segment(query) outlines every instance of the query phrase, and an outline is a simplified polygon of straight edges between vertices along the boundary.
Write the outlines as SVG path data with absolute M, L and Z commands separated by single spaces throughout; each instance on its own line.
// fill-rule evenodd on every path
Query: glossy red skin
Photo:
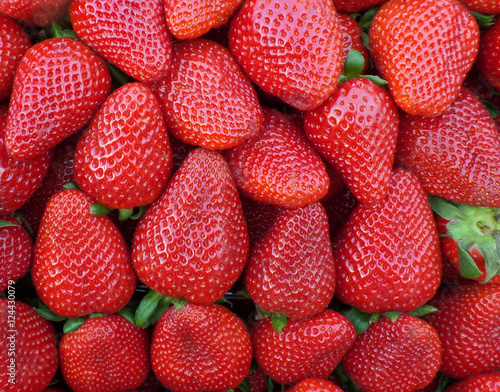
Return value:
M 24 159 L 37 156 L 52 148 L 63 140 L 83 127 L 93 116 L 110 91 L 111 78 L 104 61 L 93 53 L 87 46 L 78 41 L 64 37 L 47 39 L 32 46 L 22 59 L 16 72 L 5 132 L 5 145 L 8 153 L 15 157 Z
M 11 284 L 26 274 L 31 265 L 33 254 L 33 240 L 23 227 L 19 223 L 16 219 L 10 216 L 0 216 L 0 220 L 15 224 L 15 226 L 8 226 L 0 228 L 0 292 L 5 291 Z
M 456 100 L 451 107 L 442 114 L 431 118 L 401 114 L 396 154 L 399 163 L 416 174 L 427 193 L 458 202 L 477 206 L 500 207 L 500 134 L 492 118 L 477 97 L 469 91 L 462 88 Z
M 74 159 L 74 176 L 78 186 L 97 202 L 109 208 L 126 209 L 147 205 L 159 198 L 165 189 L 171 174 L 173 163 L 173 155 L 166 126 L 163 119 L 159 103 L 150 89 L 138 82 L 126 84 L 113 92 L 105 101 L 80 139 L 76 148 Z
M 343 45 L 343 53 L 342 55 L 344 63 L 348 54 L 352 49 L 356 50 L 361 53 L 364 59 L 365 63 L 363 68 L 361 74 L 365 73 L 370 63 L 370 56 L 368 50 L 364 45 L 362 39 L 362 29 L 360 25 L 356 21 L 353 17 L 347 14 L 343 14 L 339 13 L 338 15 L 339 27 L 341 31 L 342 35 Z
M 147 1 L 131 0 L 122 1 L 118 0 L 71 0 L 69 12 L 73 29 L 79 38 L 104 59 L 138 81 L 148 83 L 161 79 L 168 74 L 171 60 L 171 37 L 166 24 L 162 0 L 151 0 Z
M 238 186 L 246 196 L 262 202 L 269 203 L 288 208 L 297 208 L 322 199 L 327 194 L 329 187 L 329 180 L 325 165 L 304 134 L 302 130 L 283 114 L 273 109 L 263 108 L 264 118 L 262 129 L 257 135 L 238 146 L 228 151 L 226 157 L 233 176 Z
M 500 339 L 500 285 L 493 283 L 482 284 L 476 282 L 443 288 L 429 304 L 439 311 L 426 315 L 424 319 L 434 327 L 439 335 L 442 346 L 442 363 L 440 371 L 444 375 L 457 379 L 464 379 L 478 374 L 494 372 L 500 368 L 500 347 L 498 343 Z
M 481 36 L 479 51 L 477 58 L 477 68 L 479 73 L 493 86 L 497 89 L 500 89 L 500 22 L 496 20 L 495 24 L 482 33 Z M 500 13 L 500 2 L 498 5 L 498 11 L 494 13 Z
M 307 136 L 316 149 L 338 170 L 344 182 L 358 199 L 361 203 L 374 204 L 383 199 L 387 195 L 394 159 L 399 120 L 397 108 L 389 93 L 368 79 L 360 78 L 354 78 L 341 83 L 336 90 L 324 103 L 314 110 L 304 113 L 304 127 Z
M 120 310 L 128 303 L 134 292 L 136 283 L 136 276 L 133 270 L 127 245 L 116 227 L 107 216 L 96 216 L 89 211 L 94 201 L 81 191 L 69 189 L 56 193 L 50 200 L 43 215 L 35 245 L 32 269 L 32 279 L 37 293 L 47 306 L 59 315 L 69 317 L 79 317 L 97 312 L 114 313 Z
M 285 0 L 252 0 L 245 2 L 231 21 L 229 35 L 229 45 L 230 49 L 252 81 L 268 93 L 278 97 L 284 102 L 301 110 L 310 110 L 320 105 L 335 89 L 342 66 L 342 34 L 339 27 L 337 14 L 330 0 L 305 0 L 291 4 Z
M 286 325 L 279 334 L 275 331 L 270 318 L 263 319 L 256 323 L 252 333 L 252 339 L 255 359 L 258 365 L 265 371 L 267 375 L 280 384 L 291 385 L 307 378 L 327 378 L 333 371 L 354 341 L 356 334 L 353 326 L 346 317 L 330 309 L 326 309 L 319 314 L 304 320 L 288 320 Z
M 500 3 L 495 0 L 494 1 L 490 0 L 460 0 L 469 10 L 477 12 L 481 14 L 490 15 L 496 15 L 500 13 Z
M 244 0 L 201 0 L 194 3 L 188 0 L 163 0 L 167 25 L 171 34 L 178 39 L 191 39 L 198 38 L 212 29 L 218 28 L 226 24 Z
M 479 42 L 479 29 L 476 21 L 464 5 L 457 0 L 392 0 L 383 4 L 373 19 L 369 30 L 370 54 L 381 77 L 388 82 L 388 87 L 398 106 L 406 112 L 414 115 L 435 116 L 448 109 L 459 93 L 462 82 L 471 68 L 477 55 Z
M 498 373 L 483 374 L 471 377 L 471 378 L 457 382 L 449 386 L 444 392 L 500 392 L 500 374 Z
M 152 85 L 152 89 L 157 93 L 169 131 L 172 135 L 187 143 L 213 150 L 226 149 L 240 144 L 257 133 L 262 125 L 262 111 L 255 91 L 250 81 L 228 49 L 213 41 L 201 38 L 176 43 L 173 47 L 171 71 L 167 77 Z
M 390 311 L 410 312 L 430 300 L 436 292 L 440 283 L 442 271 L 439 237 L 427 197 L 416 177 L 408 171 L 397 169 L 393 173 L 387 198 L 373 206 L 360 204 L 355 208 L 346 224 L 337 234 L 333 241 L 333 253 L 336 264 L 336 298 L 366 313 L 380 313 Z
M 28 24 L 42 27 L 50 25 L 52 21 L 62 19 L 67 13 L 68 4 L 70 0 L 5 0 L 0 3 L 0 11 L 14 19 L 18 19 Z
M 252 356 L 252 346 L 250 336 L 243 322 L 235 315 L 226 308 L 218 304 L 206 305 L 198 305 L 190 303 L 186 305 L 178 311 L 173 307 L 169 308 L 161 317 L 154 329 L 151 350 L 152 366 L 156 376 L 163 385 L 169 389 L 178 392 L 217 391 L 224 391 L 238 387 L 250 371 Z
M 59 348 L 59 352 L 62 376 L 74 392 L 100 391 L 122 391 L 139 387 L 146 379 L 150 370 L 149 346 L 150 340 L 147 331 L 136 326 L 120 315 L 113 314 L 104 316 L 88 318 L 76 331 L 67 333 L 62 337 Z
M 388 391 L 411 392 L 424 387 L 431 383 L 436 376 L 441 362 L 441 346 L 438 334 L 429 324 L 419 318 L 408 315 L 402 313 L 395 322 L 383 315 L 378 322 L 370 325 L 368 329 L 358 336 L 356 340 L 342 360 L 342 365 L 345 371 L 358 387 L 365 392 L 384 392 Z
M 283 209 L 276 218 L 273 225 L 263 238 L 252 247 L 251 253 L 246 265 L 244 279 L 246 289 L 255 303 L 268 312 L 281 313 L 293 319 L 302 319 L 310 317 L 324 310 L 330 302 L 333 296 L 335 288 L 335 264 L 332 254 L 327 215 L 322 205 L 318 202 L 296 209 Z
M 199 148 L 192 151 L 172 178 L 163 196 L 149 208 L 137 227 L 132 250 L 132 260 L 139 279 L 154 290 L 166 296 L 178 298 L 201 304 L 210 304 L 220 299 L 235 282 L 243 270 L 249 252 L 248 235 L 238 192 L 226 163 L 220 153 Z
M 342 389 L 337 386 L 328 380 L 316 378 L 310 378 L 303 380 L 293 386 L 286 391 L 288 392 L 343 392 Z
M 382 4 L 388 0 L 332 0 L 335 7 L 338 12 L 349 13 L 354 13 L 367 10 L 368 9 L 376 6 Z
M 0 298 L 0 333 L 1 339 L 0 360 L 6 369 L 0 373 L 0 384 L 3 392 L 35 392 L 44 390 L 49 384 L 56 373 L 58 366 L 58 353 L 56 331 L 52 323 L 38 315 L 33 308 L 23 302 L 17 301 L 10 302 L 7 298 Z M 9 382 L 9 375 L 8 366 L 11 362 L 12 356 L 11 352 L 15 352 L 15 383 Z M 12 341 L 8 338 L 15 333 L 15 351 L 11 350 Z

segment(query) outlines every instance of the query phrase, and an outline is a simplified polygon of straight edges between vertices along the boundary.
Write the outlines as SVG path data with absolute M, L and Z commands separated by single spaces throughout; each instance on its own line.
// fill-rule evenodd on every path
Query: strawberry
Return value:
M 354 341 L 356 336 L 355 328 L 346 317 L 330 309 L 326 310 L 310 318 L 302 320 L 289 320 L 284 328 L 279 333 L 274 329 L 271 318 L 260 320 L 256 323 L 252 333 L 252 339 L 255 359 L 258 364 L 266 373 L 270 377 L 277 382 L 283 384 L 295 384 L 307 378 L 327 378 L 333 371 Z
M 244 324 L 239 318 L 226 308 L 217 304 L 207 305 L 187 304 L 178 311 L 173 305 L 164 313 L 154 328 L 151 350 L 152 367 L 159 381 L 167 388 L 177 392 L 222 391 L 236 388 L 245 378 L 250 370 L 252 355 L 252 348 L 250 336 Z
M 0 216 L 0 292 L 2 292 L 20 278 L 25 275 L 32 263 L 33 251 L 33 241 L 31 237 L 16 219 L 10 216 Z
M 117 392 L 139 387 L 147 378 L 150 368 L 149 347 L 150 341 L 148 333 L 144 330 L 134 325 L 121 315 L 112 314 L 104 316 L 90 317 L 75 331 L 64 334 L 61 340 L 59 350 L 61 372 L 66 382 L 74 392 L 101 391 Z
M 437 230 L 426 194 L 415 176 L 410 172 L 398 168 L 393 172 L 387 197 L 376 205 L 359 204 L 351 214 L 348 221 L 335 237 L 332 245 L 336 268 L 336 295 L 341 301 L 367 313 L 375 313 L 391 311 L 409 312 L 424 304 L 434 296 L 441 281 L 441 255 Z
M 32 46 L 23 57 L 16 72 L 5 132 L 5 146 L 8 153 L 17 158 L 30 158 L 41 154 L 84 126 L 92 117 L 109 93 L 111 80 L 109 72 L 104 62 L 87 47 L 78 41 L 63 37 L 44 40 Z
M 77 185 L 92 198 L 108 208 L 127 209 L 147 205 L 159 198 L 165 189 L 172 170 L 173 157 L 168 135 L 159 104 L 150 89 L 139 83 L 129 83 L 114 91 L 106 100 L 79 141 L 75 152 L 74 163 L 74 174 Z
M 284 102 L 301 110 L 309 110 L 318 106 L 335 90 L 342 66 L 342 34 L 339 26 L 337 14 L 331 0 L 250 0 L 245 2 L 231 21 L 229 33 L 229 48 L 253 82 L 262 88 L 265 92 L 278 97 Z
M 371 324 L 368 329 L 361 333 L 342 360 L 342 366 L 347 374 L 363 392 L 383 392 L 387 391 L 410 392 L 423 388 L 432 382 L 438 371 L 441 360 L 441 347 L 438 334 L 428 323 L 414 316 L 402 314 L 394 321 L 383 315 L 379 321 Z
M 332 0 L 335 7 L 338 12 L 347 13 L 355 13 L 366 10 L 373 7 L 380 5 L 388 0 Z
M 481 38 L 479 50 L 476 63 L 476 67 L 479 73 L 493 86 L 497 89 L 500 89 L 500 30 L 500 19 L 497 19 L 494 24 L 481 34 Z M 495 7 L 499 9 L 494 13 L 500 13 L 500 3 Z
M 67 13 L 68 4 L 70 0 L 4 0 L 0 2 L 0 12 L 6 14 L 12 18 L 21 20 L 25 23 L 37 26 L 46 26 L 50 25 L 52 21 L 62 19 Z
M 178 39 L 191 39 L 198 38 L 212 29 L 216 29 L 226 24 L 244 0 L 231 0 L 227 1 L 217 0 L 201 0 L 195 3 L 185 0 L 163 0 L 167 25 L 171 34 Z
M 13 19 L 4 14 L 0 13 L 0 30 L 4 33 L 0 44 L 0 101 L 7 100 L 10 96 L 16 70 L 22 58 L 26 52 L 31 46 L 30 40 L 27 34 L 19 24 Z
M 306 134 L 318 151 L 338 170 L 346 184 L 358 200 L 363 203 L 374 204 L 383 199 L 387 194 L 394 160 L 399 121 L 397 108 L 388 92 L 368 79 L 360 78 L 354 78 L 341 83 L 333 94 L 319 107 L 306 113 L 304 117 L 304 126 Z
M 429 304 L 438 309 L 436 312 L 426 315 L 424 319 L 433 326 L 439 335 L 442 346 L 442 363 L 439 371 L 450 378 L 463 379 L 483 373 L 494 372 L 500 368 L 500 320 L 500 284 L 475 282 L 443 288 Z
M 257 133 L 262 125 L 262 113 L 254 88 L 228 49 L 212 41 L 205 39 L 197 39 L 177 43 L 173 48 L 171 72 L 167 77 L 151 86 L 158 94 L 169 133 L 187 143 L 213 150 L 224 149 L 235 146 Z
M 219 300 L 235 282 L 243 270 L 248 254 L 248 235 L 238 192 L 226 163 L 218 152 L 197 148 L 190 153 L 173 177 L 161 198 L 150 207 L 140 221 L 134 236 L 132 252 L 132 260 L 139 279 L 154 290 L 164 295 L 202 304 L 209 304 Z
M 497 373 L 493 373 L 477 375 L 461 381 L 454 383 L 445 390 L 445 392 L 500 392 L 500 375 L 497 371 Z
M 0 358 L 3 368 L 0 374 L 0 384 L 3 392 L 40 392 L 47 387 L 56 373 L 58 366 L 58 354 L 56 332 L 54 324 L 38 315 L 32 307 L 22 302 L 12 299 L 0 298 L 0 335 L 1 339 Z
M 342 59 L 344 64 L 348 54 L 352 49 L 356 50 L 362 54 L 364 60 L 364 64 L 360 73 L 363 74 L 367 69 L 370 62 L 370 57 L 368 49 L 364 46 L 362 38 L 362 29 L 358 22 L 350 15 L 343 13 L 338 14 L 339 27 L 342 33 L 343 47 Z
M 500 134 L 491 116 L 475 95 L 463 87 L 452 106 L 439 116 L 431 117 L 415 116 L 402 113 L 400 117 L 400 127 L 397 144 L 396 157 L 400 165 L 414 172 L 422 184 L 426 192 L 456 202 L 479 206 L 500 207 Z
M 131 263 L 129 251 L 119 231 L 107 216 L 96 216 L 91 213 L 90 209 L 94 201 L 81 191 L 69 189 L 54 194 L 47 204 L 35 243 L 32 271 L 33 282 L 39 296 L 46 305 L 57 314 L 67 317 L 79 317 L 95 312 L 114 313 L 123 308 L 129 301 L 135 289 L 136 279 Z
M 370 53 L 376 68 L 384 79 L 388 82 L 388 87 L 398 106 L 406 112 L 415 115 L 432 116 L 437 115 L 448 109 L 459 93 L 461 85 L 472 66 L 478 52 L 479 36 L 479 29 L 476 21 L 464 5 L 457 0 L 390 0 L 383 4 L 373 19 L 369 31 Z
M 287 392 L 343 392 L 340 388 L 328 380 L 316 378 L 310 378 L 303 380 L 296 384 L 292 387 L 287 390 Z
M 282 313 L 291 318 L 302 319 L 313 316 L 326 308 L 333 297 L 335 285 L 335 266 L 331 248 L 327 215 L 321 204 L 317 202 L 295 209 L 284 209 L 276 218 L 273 225 L 263 238 L 253 246 L 250 256 L 246 266 L 244 279 L 246 288 L 251 298 L 266 311 L 276 313 Z
M 227 160 L 232 173 L 238 186 L 245 196 L 261 201 L 289 208 L 296 208 L 319 200 L 325 196 L 329 187 L 329 178 L 324 164 L 303 133 L 296 125 L 283 114 L 274 109 L 264 108 L 264 117 L 262 129 L 257 135 L 238 146 L 228 151 Z
M 500 14 L 500 3 L 497 1 L 485 0 L 460 0 L 469 10 L 478 13 L 488 15 L 495 15 Z
M 79 38 L 98 54 L 133 78 L 141 82 L 147 83 L 161 79 L 168 74 L 171 57 L 171 37 L 166 24 L 162 0 L 152 0 L 145 2 L 134 0 L 121 1 L 117 0 L 71 0 L 69 12 L 73 29 Z

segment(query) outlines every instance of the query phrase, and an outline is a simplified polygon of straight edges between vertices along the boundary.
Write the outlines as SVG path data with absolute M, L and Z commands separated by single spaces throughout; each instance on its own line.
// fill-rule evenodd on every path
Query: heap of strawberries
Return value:
M 500 391 L 500 134 L 497 122 L 500 84 L 500 4 L 492 0 L 4 0 L 0 6 L 0 391 L 45 392 L 199 392 L 203 391 L 460 392 Z

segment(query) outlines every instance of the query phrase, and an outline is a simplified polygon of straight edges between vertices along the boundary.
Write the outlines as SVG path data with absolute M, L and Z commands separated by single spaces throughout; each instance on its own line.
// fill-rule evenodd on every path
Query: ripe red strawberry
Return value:
M 224 149 L 235 146 L 257 133 L 262 125 L 262 114 L 256 93 L 250 81 L 243 72 L 229 50 L 213 41 L 201 39 L 178 42 L 173 48 L 172 64 L 170 75 L 152 86 L 157 92 L 169 131 L 174 136 L 187 143 L 213 150 Z
M 319 314 L 305 320 L 289 320 L 284 328 L 279 333 L 274 329 L 270 317 L 257 322 L 252 333 L 252 339 L 255 359 L 259 366 L 265 371 L 267 375 L 280 384 L 294 384 L 307 378 L 327 378 L 333 371 L 354 341 L 356 334 L 353 326 L 346 317 L 330 309 L 326 309 Z
M 340 388 L 333 383 L 329 381 L 324 379 L 314 378 L 310 378 L 303 380 L 287 390 L 287 392 L 344 392 Z
M 252 358 L 252 346 L 250 336 L 243 322 L 235 315 L 226 308 L 217 304 L 207 305 L 187 304 L 179 310 L 172 306 L 162 316 L 155 326 L 151 348 L 151 355 L 152 367 L 157 377 L 166 388 L 178 392 L 217 391 L 223 391 L 236 388 L 245 378 L 249 372 Z
M 462 83 L 472 66 L 478 52 L 479 36 L 479 29 L 476 21 L 464 5 L 457 0 L 391 0 L 383 4 L 373 19 L 369 32 L 370 52 L 376 68 L 388 84 L 389 89 L 399 107 L 410 114 L 431 116 L 440 114 L 450 106 L 457 96 Z
M 355 13 L 366 10 L 373 7 L 377 6 L 387 1 L 388 0 L 332 0 L 335 7 L 338 12 L 349 13 Z
M 25 274 L 31 266 L 33 254 L 33 241 L 31 237 L 15 218 L 8 216 L 0 216 L 0 292 L 5 291 L 9 285 L 11 285 Z
M 114 91 L 106 100 L 79 141 L 75 152 L 74 163 L 74 174 L 77 185 L 92 198 L 108 208 L 127 209 L 150 204 L 161 196 L 169 180 L 172 168 L 173 156 L 166 127 L 159 104 L 150 89 L 139 83 L 129 83 Z
M 268 312 L 281 313 L 291 318 L 302 319 L 312 316 L 322 311 L 327 307 L 333 296 L 335 287 L 335 265 L 331 248 L 327 215 L 321 204 L 317 202 L 297 209 L 283 209 L 266 235 L 253 246 L 245 271 L 244 281 L 247 291 L 256 304 Z
M 376 203 L 384 198 L 387 193 L 393 165 L 399 121 L 397 108 L 388 92 L 368 79 L 360 78 L 354 78 L 341 83 L 333 94 L 324 103 L 314 110 L 305 113 L 304 120 L 304 126 L 306 134 L 318 151 L 338 170 L 346 184 L 360 202 L 371 204 Z
M 500 134 L 490 114 L 474 94 L 462 88 L 453 105 L 442 114 L 434 117 L 415 116 L 402 113 L 400 117 L 400 126 L 397 143 L 396 158 L 402 166 L 407 168 L 416 174 L 427 193 L 457 202 L 479 206 L 500 207 Z
M 498 1 L 484 0 L 459 0 L 470 10 L 481 14 L 490 15 L 496 15 L 500 13 L 500 4 Z
M 185 0 L 163 0 L 167 25 L 171 34 L 179 39 L 192 39 L 197 38 L 208 32 L 209 30 L 218 28 L 226 24 L 244 0 L 201 0 L 195 3 Z
M 1 339 L 0 356 L 0 362 L 3 368 L 0 374 L 0 383 L 2 392 L 41 392 L 51 381 L 57 371 L 58 363 L 58 357 L 56 331 L 52 323 L 38 315 L 33 308 L 22 302 L 5 298 L 0 298 L 0 335 Z
M 338 17 L 332 2 L 328 0 L 251 0 L 245 2 L 231 22 L 229 34 L 229 46 L 244 70 L 254 82 L 267 93 L 278 97 L 286 103 L 301 110 L 310 110 L 321 104 L 335 89 L 342 66 L 342 35 L 338 22 Z
M 345 371 L 358 387 L 365 392 L 384 392 L 388 391 L 411 392 L 425 387 L 436 377 L 441 361 L 441 347 L 438 334 L 429 324 L 419 318 L 403 314 L 394 321 L 383 315 L 379 321 L 370 325 L 367 330 L 360 334 L 342 360 L 342 365 Z
M 447 388 L 444 392 L 500 392 L 500 373 L 496 373 L 484 374 L 479 375 L 454 383 Z
M 22 58 L 31 45 L 30 39 L 27 34 L 19 24 L 13 19 L 4 14 L 0 13 L 0 29 L 3 33 L 2 39 L 0 42 L 0 101 L 7 100 L 10 96 L 15 73 Z
M 336 265 L 336 295 L 341 301 L 367 313 L 378 313 L 390 311 L 410 312 L 424 304 L 434 296 L 441 281 L 441 254 L 436 226 L 427 197 L 416 177 L 410 172 L 398 169 L 393 172 L 387 197 L 379 203 L 374 205 L 359 204 L 354 210 L 345 226 L 338 232 L 333 243 L 333 253 Z
M 118 0 L 72 0 L 69 8 L 72 26 L 77 36 L 93 50 L 110 63 L 115 65 L 127 74 L 141 82 L 147 83 L 161 79 L 168 74 L 171 57 L 171 37 L 166 24 L 162 0 L 150 0 L 146 2 L 135 0 L 122 1 Z
M 339 27 L 342 33 L 343 47 L 342 59 L 344 64 L 349 52 L 353 49 L 361 53 L 364 59 L 364 65 L 360 73 L 363 74 L 368 68 L 370 61 L 370 56 L 367 48 L 364 46 L 362 38 L 362 28 L 354 18 L 347 14 L 343 14 L 339 13 L 338 15 Z
M 133 264 L 140 280 L 156 291 L 164 295 L 203 304 L 209 304 L 219 300 L 235 282 L 243 270 L 248 254 L 248 234 L 237 189 L 227 165 L 221 155 L 217 152 L 198 148 L 190 153 L 171 180 L 163 196 L 149 208 L 139 223 L 135 233 L 132 254 Z
M 500 284 L 489 283 L 483 284 L 475 282 L 473 283 L 443 288 L 429 304 L 435 307 L 438 311 L 425 316 L 425 320 L 435 328 L 439 335 L 442 346 L 442 363 L 439 371 L 444 375 L 457 379 L 463 379 L 479 374 L 493 372 L 500 368 L 500 311 Z
M 22 59 L 16 72 L 5 132 L 5 145 L 8 153 L 17 158 L 28 158 L 36 156 L 51 148 L 84 126 L 92 117 L 109 93 L 111 80 L 108 69 L 103 61 L 81 42 L 64 37 L 44 40 L 31 47 Z
M 264 108 L 264 117 L 262 129 L 257 135 L 229 151 L 227 155 L 227 160 L 232 173 L 238 186 L 246 196 L 264 202 L 275 204 L 283 207 L 296 208 L 319 200 L 325 196 L 328 191 L 329 180 L 324 163 L 309 142 L 301 130 L 283 114 L 274 109 Z
M 103 391 L 116 392 L 123 391 L 139 387 L 146 379 L 150 370 L 149 346 L 150 340 L 147 331 L 134 325 L 121 315 L 114 314 L 104 316 L 90 317 L 75 331 L 64 334 L 61 340 L 59 348 L 61 371 L 65 381 L 74 392 Z
M 62 19 L 67 13 L 68 4 L 70 0 L 4 0 L 0 2 L 0 12 L 6 14 L 12 18 L 21 20 L 25 23 L 37 26 L 46 26 L 50 25 L 52 21 Z
M 497 19 L 495 23 L 485 31 L 481 35 L 480 45 L 476 63 L 478 72 L 493 86 L 497 89 L 500 89 L 500 21 Z M 500 3 L 495 7 L 499 9 L 496 13 L 500 13 Z
M 112 313 L 119 311 L 128 303 L 135 289 L 136 277 L 131 264 L 129 251 L 119 231 L 107 216 L 95 216 L 89 211 L 94 201 L 81 191 L 69 189 L 55 194 L 50 200 L 43 215 L 35 245 L 32 272 L 33 282 L 39 296 L 46 305 L 57 314 L 67 317 L 78 317 L 97 312 Z

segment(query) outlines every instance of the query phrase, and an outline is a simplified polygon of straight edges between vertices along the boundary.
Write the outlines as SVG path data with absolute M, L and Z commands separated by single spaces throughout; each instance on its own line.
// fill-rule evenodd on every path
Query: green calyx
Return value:
M 348 54 L 345 60 L 344 64 L 343 73 L 339 79 L 339 83 L 351 79 L 357 78 L 359 77 L 368 79 L 378 85 L 384 85 L 388 83 L 385 80 L 376 75 L 371 75 L 361 74 L 365 64 L 365 60 L 362 54 L 358 51 L 354 49 L 351 49 Z

